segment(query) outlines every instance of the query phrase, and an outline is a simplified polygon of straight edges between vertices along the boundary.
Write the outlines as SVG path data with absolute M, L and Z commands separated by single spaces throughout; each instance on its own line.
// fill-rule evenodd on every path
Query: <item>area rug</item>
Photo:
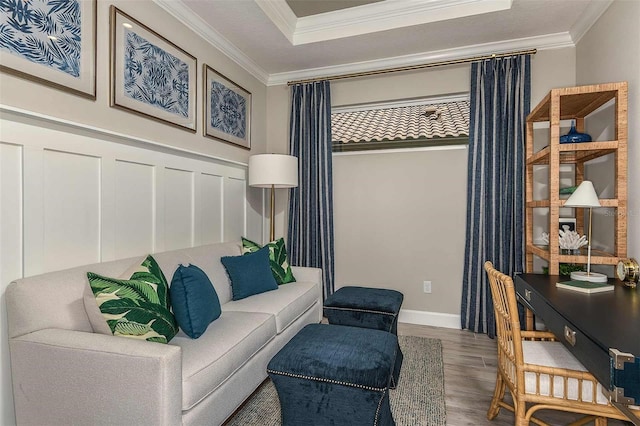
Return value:
M 397 426 L 415 426 L 419 425 L 438 426 L 446 426 L 446 415 L 442 350 L 441 340 L 411 336 L 399 336 L 399 341 L 404 357 L 398 388 L 390 391 L 390 398 L 392 413 Z M 245 426 L 249 425 L 270 426 L 281 426 L 280 413 L 280 406 L 277 393 L 271 381 L 267 380 L 225 425 L 232 426 Z

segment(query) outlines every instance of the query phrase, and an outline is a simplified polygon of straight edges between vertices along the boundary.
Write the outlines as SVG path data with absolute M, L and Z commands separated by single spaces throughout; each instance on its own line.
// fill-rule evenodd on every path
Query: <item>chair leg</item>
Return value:
M 608 422 L 608 419 L 604 417 L 597 417 L 595 420 L 595 426 L 607 426 Z
M 515 426 L 529 426 L 530 422 L 526 417 L 526 404 L 515 399 L 514 396 L 514 406 Z
M 503 400 L 505 392 L 506 385 L 499 371 L 498 370 L 494 392 L 490 407 L 487 413 L 487 418 L 492 421 L 498 414 L 501 408 L 499 402 Z

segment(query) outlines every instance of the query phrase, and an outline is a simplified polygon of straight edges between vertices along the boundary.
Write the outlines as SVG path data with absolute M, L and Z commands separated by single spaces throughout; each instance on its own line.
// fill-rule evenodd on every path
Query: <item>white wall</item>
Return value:
M 640 2 L 632 0 L 616 0 L 584 36 L 577 45 L 576 84 L 581 85 L 620 81 L 627 81 L 629 86 L 628 103 L 628 207 L 627 215 L 628 225 L 628 255 L 637 258 L 640 254 L 640 185 L 640 170 L 635 165 L 640 164 L 640 126 L 638 122 L 640 115 L 640 32 L 637 27 L 640 20 Z M 609 170 L 614 166 L 609 162 Z M 586 171 L 599 172 L 592 169 Z
M 407 310 L 401 321 L 458 326 L 463 266 L 466 211 L 466 167 L 467 149 L 454 151 L 409 152 L 401 154 L 334 155 L 334 183 L 336 287 L 354 284 L 393 288 L 405 293 L 403 308 Z M 333 81 L 331 85 L 332 106 L 339 106 L 463 93 L 469 91 L 470 64 L 364 78 Z M 536 104 L 554 87 L 575 85 L 575 48 L 539 51 L 532 59 L 532 107 Z M 267 113 L 269 122 L 268 145 L 270 151 L 285 152 L 288 148 L 288 91 L 286 86 L 268 87 L 269 108 Z M 423 280 L 432 280 L 433 293 L 422 293 Z M 280 211 L 285 212 L 285 201 L 281 200 Z
M 0 306 L 0 382 L 1 388 L 0 425 L 15 424 L 10 377 L 4 291 L 10 281 L 23 276 L 76 265 L 215 241 L 237 239 L 242 234 L 259 241 L 263 232 L 261 191 L 245 185 L 246 163 L 250 154 L 266 152 L 266 86 L 190 30 L 150 0 L 97 1 L 97 96 L 95 102 L 0 71 L 0 102 L 2 113 L 0 140 L 0 293 L 2 298 Z M 197 57 L 197 132 L 191 132 L 109 107 L 109 7 L 111 3 Z M 202 66 L 204 62 L 252 93 L 251 151 L 202 136 Z M 33 114 L 54 118 L 50 121 L 34 118 Z M 15 110 L 28 111 L 28 115 L 14 114 Z M 65 121 L 76 123 L 81 126 L 68 126 Z M 129 209 L 120 207 L 132 204 L 137 207 Z M 115 138 L 109 131 L 124 135 Z

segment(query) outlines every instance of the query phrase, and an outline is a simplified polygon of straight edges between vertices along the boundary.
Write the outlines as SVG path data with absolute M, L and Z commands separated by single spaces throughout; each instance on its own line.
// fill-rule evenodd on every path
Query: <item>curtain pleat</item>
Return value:
M 322 268 L 324 284 L 324 298 L 333 293 L 334 287 L 334 244 L 332 175 L 331 117 L 330 85 L 328 81 L 292 85 L 290 133 L 290 154 L 297 157 L 299 161 L 299 186 L 291 191 L 289 214 L 288 247 L 291 263 L 295 265 Z
M 461 311 L 461 328 L 495 336 L 495 318 L 486 274 L 483 269 L 483 263 L 490 259 L 496 268 L 510 275 L 524 270 L 524 162 L 526 117 L 530 107 L 530 55 L 522 55 L 507 58 L 495 59 L 472 63 L 468 168 L 466 238 Z

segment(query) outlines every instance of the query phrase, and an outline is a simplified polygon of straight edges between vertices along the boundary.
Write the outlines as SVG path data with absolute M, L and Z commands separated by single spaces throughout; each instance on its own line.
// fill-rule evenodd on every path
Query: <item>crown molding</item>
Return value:
M 348 37 L 434 22 L 511 9 L 512 0 L 419 0 L 417 1 L 385 1 L 299 18 L 293 36 L 293 44 L 297 45 Z
M 252 75 L 262 83 L 267 85 L 269 78 L 269 74 L 261 67 L 223 36 L 209 25 L 200 17 L 183 3 L 178 0 L 152 0 L 159 6 L 185 25 L 244 69 Z
M 296 31 L 296 27 L 298 22 L 298 19 L 286 2 L 285 0 L 254 0 L 257 5 L 261 8 L 266 15 L 286 37 L 290 43 L 294 44 L 294 35 Z
M 277 27 L 293 45 L 297 45 L 337 39 L 421 24 L 510 9 L 514 0 L 437 0 L 385 1 L 298 18 L 294 14 L 285 0 L 254 0 Z
M 449 49 L 402 56 L 323 67 L 271 74 L 267 86 L 287 84 L 288 81 L 308 79 L 375 70 L 424 64 L 434 62 L 460 59 L 497 53 L 506 53 L 512 51 L 531 49 L 545 50 L 572 47 L 575 45 L 569 32 L 563 32 L 554 34 L 524 38 L 467 46 L 460 48 Z
M 580 37 L 587 31 L 613 1 L 592 2 L 600 6 L 594 6 L 584 13 L 576 25 L 568 32 L 482 44 L 402 56 L 323 67 L 305 69 L 273 74 L 268 73 L 179 0 L 152 0 L 158 5 L 193 31 L 227 56 L 265 85 L 269 86 L 285 84 L 290 81 L 390 68 L 422 64 L 433 62 L 459 59 L 476 56 L 535 48 L 541 50 L 574 47 L 578 39 L 575 34 L 581 33 Z M 276 4 L 284 0 L 269 1 L 265 0 L 255 0 L 259 3 Z
M 594 1 L 590 2 L 586 9 L 574 24 L 570 30 L 570 33 L 575 44 L 577 44 L 586 33 L 604 13 L 613 2 L 615 0 L 603 0 L 601 1 Z

